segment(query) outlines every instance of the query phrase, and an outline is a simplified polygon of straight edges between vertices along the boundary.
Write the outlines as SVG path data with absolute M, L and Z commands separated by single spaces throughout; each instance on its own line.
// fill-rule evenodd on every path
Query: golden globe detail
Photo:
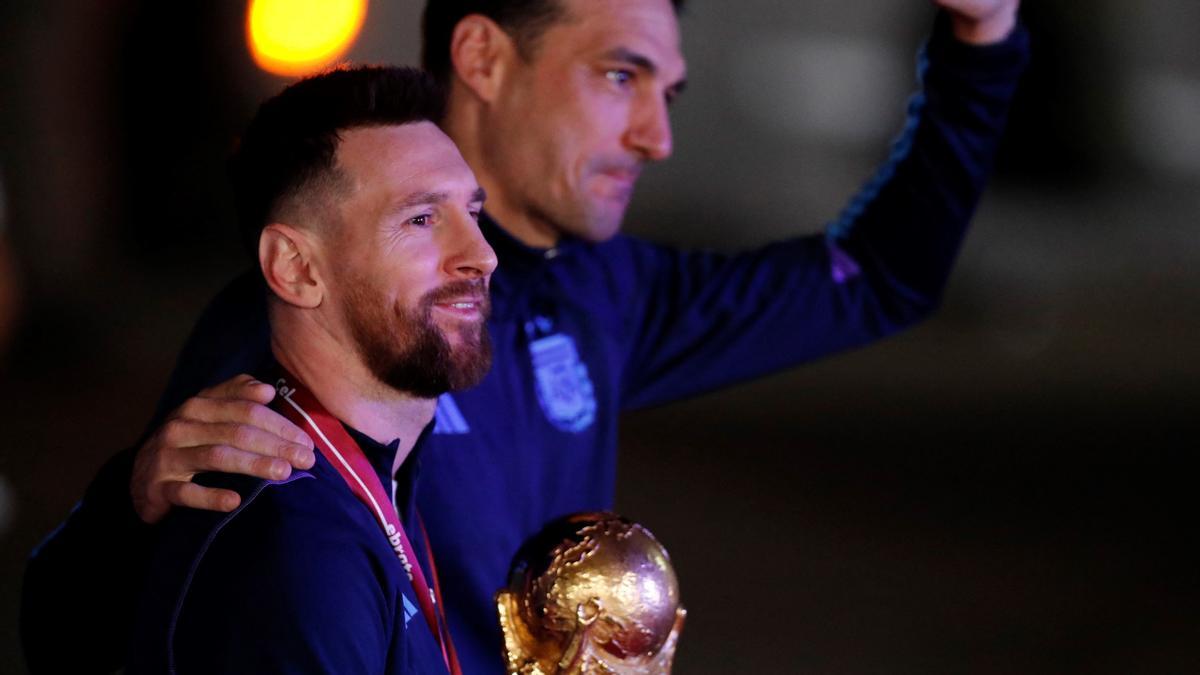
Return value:
M 552 521 L 520 548 L 511 565 L 508 586 L 497 593 L 497 606 L 504 637 L 508 672 L 523 675 L 594 674 L 630 675 L 669 672 L 686 613 L 680 603 L 677 579 L 665 548 L 644 527 L 611 513 L 579 513 Z

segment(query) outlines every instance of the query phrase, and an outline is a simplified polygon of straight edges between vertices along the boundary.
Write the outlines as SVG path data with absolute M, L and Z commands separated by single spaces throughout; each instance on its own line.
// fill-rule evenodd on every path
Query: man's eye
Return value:
M 605 77 L 610 81 L 620 85 L 625 85 L 632 81 L 634 76 L 631 71 L 622 69 L 613 69 L 605 72 Z
M 471 210 L 469 213 L 473 220 L 477 222 L 480 220 L 481 211 L 477 210 Z
M 427 214 L 422 214 L 409 219 L 409 224 L 417 226 L 424 226 L 429 225 L 431 220 L 431 216 Z

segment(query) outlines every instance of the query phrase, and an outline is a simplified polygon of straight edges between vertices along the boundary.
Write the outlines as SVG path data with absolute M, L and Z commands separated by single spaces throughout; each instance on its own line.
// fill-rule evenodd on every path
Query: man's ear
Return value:
M 326 290 L 315 259 L 316 245 L 312 233 L 279 223 L 273 223 L 265 226 L 260 236 L 258 253 L 261 270 L 267 285 L 284 302 L 301 308 L 314 308 L 320 305 Z
M 502 81 L 513 59 L 518 56 L 514 41 L 499 25 L 489 18 L 479 14 L 470 14 L 459 21 L 453 31 L 450 44 L 450 56 L 455 75 L 479 98 L 487 103 L 493 102 L 501 89 Z

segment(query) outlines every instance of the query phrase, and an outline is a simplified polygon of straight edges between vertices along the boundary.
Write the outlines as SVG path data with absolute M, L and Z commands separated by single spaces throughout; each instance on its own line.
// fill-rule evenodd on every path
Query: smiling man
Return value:
M 297 83 L 263 105 L 234 156 L 232 173 L 246 241 L 256 242 L 260 272 L 266 284 L 271 356 L 255 370 L 278 386 L 277 409 L 318 441 L 314 466 L 280 481 L 208 475 L 204 481 L 238 491 L 241 505 L 229 515 L 183 510 L 165 521 L 137 624 L 129 673 L 261 673 L 316 672 L 425 673 L 459 669 L 428 580 L 436 578 L 416 516 L 415 493 L 424 430 L 432 420 L 438 394 L 476 385 L 490 365 L 487 285 L 497 259 L 476 226 L 484 194 L 451 140 L 437 126 L 443 95 L 427 75 L 411 69 L 363 68 L 331 72 Z
M 442 0 L 427 5 L 424 26 L 425 65 L 450 89 L 443 125 L 489 195 L 480 228 L 503 262 L 493 279 L 490 329 L 497 351 L 493 369 L 478 386 L 440 398 L 418 498 L 440 566 L 451 632 L 468 673 L 499 672 L 503 667 L 493 594 L 504 585 L 508 563 L 522 541 L 562 513 L 611 508 L 615 481 L 618 416 L 623 410 L 667 403 L 875 341 L 918 322 L 935 310 L 999 144 L 1009 103 L 1027 58 L 1027 38 L 1017 24 L 1017 0 L 938 0 L 941 11 L 921 58 L 922 85 L 888 161 L 828 231 L 732 256 L 674 250 L 618 234 L 640 169 L 673 153 L 668 110 L 687 80 L 676 13 L 678 2 L 661 0 Z M 137 551 L 155 536 L 152 524 L 174 505 L 230 510 L 240 502 L 237 493 L 192 482 L 194 472 L 216 469 L 273 477 L 311 462 L 308 441 L 296 428 L 264 408 L 275 394 L 269 386 L 232 375 L 247 371 L 267 345 L 264 309 L 249 277 L 223 291 L 206 313 L 185 349 L 149 438 L 105 467 L 68 523 L 33 557 L 27 578 L 23 620 L 27 653 L 51 666 L 65 605 L 88 641 L 87 662 L 121 663 L 112 646 L 126 640 L 119 589 L 140 585 L 146 558 Z M 115 540 L 127 556 L 107 556 L 97 544 Z M 74 565 L 81 558 L 90 561 L 82 578 Z M 96 618 L 115 607 L 117 620 Z

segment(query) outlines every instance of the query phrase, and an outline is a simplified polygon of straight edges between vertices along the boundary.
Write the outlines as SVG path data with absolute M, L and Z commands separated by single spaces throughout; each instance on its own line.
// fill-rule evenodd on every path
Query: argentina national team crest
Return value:
M 531 341 L 529 346 L 539 403 L 549 422 L 558 429 L 570 432 L 578 432 L 590 427 L 595 418 L 596 404 L 593 385 L 589 377 L 586 365 L 580 360 L 575 342 L 570 336 L 560 333 L 555 333 Z

